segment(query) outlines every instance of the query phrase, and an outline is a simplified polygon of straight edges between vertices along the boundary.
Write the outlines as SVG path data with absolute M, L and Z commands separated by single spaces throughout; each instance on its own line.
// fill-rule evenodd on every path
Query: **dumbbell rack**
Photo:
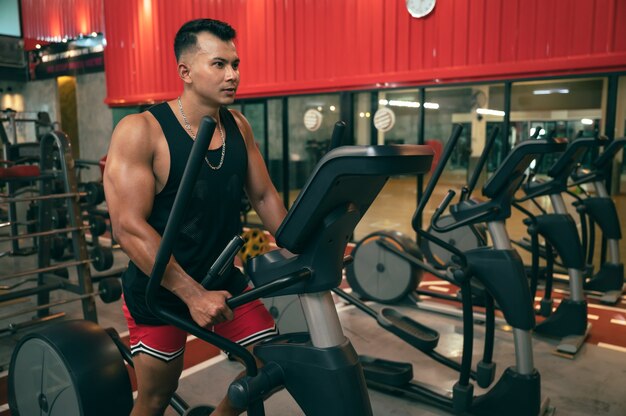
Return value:
M 27 282 L 36 280 L 36 286 L 0 294 L 0 302 L 37 295 L 37 306 L 26 309 L 37 313 L 37 319 L 23 325 L 28 326 L 35 322 L 50 320 L 52 316 L 61 318 L 64 314 L 50 315 L 50 307 L 56 304 L 50 302 L 50 292 L 54 290 L 64 290 L 77 294 L 76 299 L 81 301 L 84 319 L 97 322 L 97 316 L 90 270 L 90 264 L 94 261 L 89 258 L 84 231 L 90 227 L 83 225 L 83 221 L 74 163 L 68 139 L 64 132 L 56 131 L 43 135 L 41 141 L 40 172 L 44 177 L 53 176 L 55 180 L 39 180 L 39 195 L 31 198 L 20 198 L 24 200 L 32 200 L 38 203 L 38 230 L 24 237 L 37 237 L 37 268 L 0 276 L 0 285 L 3 281 L 36 274 L 36 279 L 26 279 L 9 287 L 13 288 Z M 51 260 L 51 251 L 54 237 L 60 234 L 71 234 L 72 257 L 53 264 Z M 64 200 L 67 213 L 67 226 L 58 230 L 53 227 L 52 216 L 55 201 Z M 55 274 L 53 272 L 72 268 L 76 268 L 76 279 Z M 21 313 L 17 312 L 0 317 L 1 320 Z M 63 186 L 59 189 L 54 182 L 62 182 Z
M 41 140 L 41 158 L 40 167 L 42 171 L 53 170 L 56 163 L 62 170 L 60 177 L 64 180 L 64 192 L 69 195 L 66 199 L 67 211 L 72 238 L 71 238 L 74 260 L 79 263 L 75 265 L 78 277 L 77 284 L 71 284 L 67 280 L 64 289 L 80 295 L 94 292 L 90 274 L 89 255 L 87 250 L 81 210 L 79 204 L 78 189 L 72 154 L 67 136 L 61 132 L 55 132 L 43 136 Z M 40 238 L 38 246 L 38 267 L 43 268 L 50 265 L 50 253 L 51 235 L 45 235 Z M 52 229 L 51 216 L 52 200 L 42 200 L 39 212 L 40 231 Z M 95 301 L 93 297 L 82 298 L 83 318 L 97 323 Z M 48 195 L 53 193 L 51 181 L 42 181 L 40 185 L 40 195 Z M 49 304 L 49 291 L 43 291 L 38 294 L 38 305 Z M 45 284 L 49 279 L 57 280 L 61 278 L 40 272 L 38 284 Z M 58 151 L 58 161 L 54 161 L 54 150 Z M 47 314 L 47 309 L 39 312 Z
M 12 144 L 9 139 L 2 122 L 8 120 L 13 132 L 14 139 L 14 143 L 16 143 L 15 128 L 15 118 L 14 113 L 8 113 L 9 117 L 4 119 L 0 117 L 0 140 L 2 143 L 4 161 L 8 162 L 13 161 L 32 161 L 39 158 L 40 148 L 38 143 L 27 143 Z M 16 239 L 11 242 L 11 250 L 6 252 L 0 253 L 0 256 L 7 255 L 30 255 L 36 252 L 36 243 L 34 242 L 32 247 L 21 248 L 19 244 L 19 240 Z M 11 235 L 13 236 L 18 234 L 18 215 L 15 203 L 8 203 L 8 225 Z M 15 195 L 17 191 L 23 189 L 25 181 L 28 185 L 32 185 L 37 179 L 28 178 L 32 180 L 19 181 L 23 183 L 13 183 L 13 181 L 7 181 L 6 184 L 8 194 Z

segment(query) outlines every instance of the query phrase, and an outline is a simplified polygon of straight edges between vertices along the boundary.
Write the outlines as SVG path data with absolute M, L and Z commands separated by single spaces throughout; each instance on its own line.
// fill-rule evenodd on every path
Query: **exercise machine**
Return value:
M 584 254 L 576 223 L 567 210 L 562 194 L 567 191 L 569 177 L 576 170 L 585 154 L 599 146 L 602 139 L 590 138 L 579 138 L 571 143 L 566 150 L 547 172 L 548 180 L 540 180 L 536 178 L 525 183 L 522 187 L 526 195 L 516 200 L 514 206 L 528 216 L 523 222 L 527 225 L 531 240 L 530 248 L 532 253 L 531 280 L 531 292 L 533 299 L 536 292 L 539 275 L 539 259 L 540 255 L 539 236 L 543 237 L 546 243 L 543 250 L 546 259 L 544 296 L 541 300 L 539 313 L 546 318 L 535 326 L 535 333 L 561 339 L 556 351 L 574 355 L 579 349 L 588 335 L 591 326 L 587 321 L 587 306 L 583 286 L 586 269 Z M 554 261 L 554 250 L 569 274 L 569 298 L 562 299 L 556 311 L 552 314 L 553 302 L 551 296 Z M 541 211 L 541 215 L 534 215 L 520 204 L 531 199 Z M 554 213 L 549 213 L 535 201 L 540 197 L 549 197 Z
M 530 292 L 522 260 L 512 247 L 504 223 L 511 213 L 511 205 L 516 191 L 525 179 L 525 172 L 530 163 L 541 155 L 565 151 L 567 142 L 556 140 L 531 140 L 517 144 L 483 188 L 484 203 L 463 198 L 449 209 L 454 222 L 441 225 L 438 220 L 456 195 L 451 189 L 432 216 L 431 227 L 440 232 L 485 221 L 494 247 L 480 247 L 464 252 L 418 228 L 418 221 L 436 185 L 454 145 L 453 141 L 449 142 L 442 159 L 428 185 L 413 217 L 412 226 L 421 236 L 445 248 L 454 254 L 456 266 L 448 269 L 448 274 L 461 288 L 464 315 L 462 368 L 458 382 L 454 386 L 451 395 L 432 390 L 417 381 L 391 383 L 387 377 L 376 377 L 398 369 L 398 363 L 378 360 L 368 369 L 368 360 L 362 361 L 369 386 L 424 401 L 450 411 L 480 415 L 508 414 L 523 415 L 538 415 L 549 410 L 547 401 L 541 402 L 540 375 L 534 367 L 531 332 L 535 325 L 535 319 Z M 515 365 L 507 368 L 495 385 L 484 395 L 473 397 L 473 385 L 469 383 L 473 334 L 473 325 L 466 323 L 472 312 L 470 279 L 476 279 L 494 299 L 512 329 L 515 349 Z M 373 245 L 364 258 L 355 253 L 354 262 L 376 260 L 372 272 L 361 281 L 371 287 L 385 285 L 393 271 L 408 263 L 408 258 L 378 245 Z M 436 330 L 426 330 L 423 324 L 413 325 L 409 319 L 384 310 L 380 314 L 387 319 L 388 329 L 405 340 L 421 339 L 423 345 L 435 346 Z M 483 357 L 483 364 L 490 366 L 489 357 Z M 487 327 L 493 327 L 493 323 L 488 320 Z
M 387 304 L 393 304 L 407 298 L 416 303 L 419 301 L 417 295 L 425 295 L 459 302 L 459 297 L 418 289 L 424 270 L 441 279 L 450 282 L 445 270 L 454 263 L 451 252 L 423 238 L 420 246 L 409 237 L 395 230 L 382 230 L 369 234 L 357 243 L 353 251 L 354 255 L 359 254 L 359 261 L 349 264 L 346 269 L 347 280 L 354 291 L 364 298 Z M 483 224 L 471 224 L 441 233 L 431 227 L 428 230 L 429 234 L 448 243 L 462 252 L 486 245 L 487 235 Z M 463 199 L 470 199 L 479 179 L 481 172 L 498 137 L 499 127 L 494 127 L 489 137 L 468 183 L 461 191 Z M 386 273 L 385 282 L 382 286 L 376 276 L 369 282 L 366 276 L 372 274 L 377 275 L 384 265 L 376 262 L 378 252 L 381 248 L 389 250 L 398 256 L 402 256 L 406 262 L 393 265 L 398 269 Z M 439 224 L 446 225 L 453 223 L 455 219 L 448 215 L 440 218 Z M 447 142 L 453 146 L 458 139 L 454 136 L 461 133 L 457 128 Z M 445 166 L 446 160 L 442 158 L 439 163 Z
M 619 248 L 619 242 L 622 238 L 619 219 L 615 205 L 606 188 L 605 183 L 610 176 L 610 168 L 613 160 L 619 151 L 626 147 L 626 136 L 611 141 L 605 147 L 603 152 L 593 161 L 590 169 L 579 169 L 572 174 L 573 185 L 577 185 L 588 195 L 584 198 L 579 198 L 575 205 L 579 211 L 589 218 L 589 243 L 587 247 L 587 263 L 592 265 L 594 249 L 593 237 L 594 224 L 598 225 L 602 232 L 603 244 L 609 250 L 603 251 L 598 272 L 584 283 L 584 290 L 603 292 L 603 302 L 614 304 L 618 302 L 623 292 L 624 278 L 624 265 L 620 259 Z M 593 194 L 585 191 L 581 185 L 589 185 Z M 606 255 L 608 251 L 608 259 Z
M 344 251 L 350 235 L 375 198 L 391 175 L 424 173 L 429 170 L 433 151 L 424 146 L 408 145 L 398 146 L 342 147 L 326 154 L 320 161 L 276 233 L 277 242 L 283 249 L 266 253 L 249 261 L 250 277 L 256 288 L 228 300 L 228 305 L 232 308 L 260 297 L 295 294 L 299 295 L 310 331 L 306 333 L 286 334 L 263 342 L 255 347 L 255 355 L 264 362 L 264 367 L 258 370 L 254 357 L 244 348 L 198 326 L 188 317 L 178 315 L 159 305 L 157 296 L 165 267 L 169 259 L 186 204 L 215 126 L 213 119 L 203 118 L 172 212 L 161 241 L 148 287 L 147 299 L 149 307 L 163 320 L 178 326 L 240 359 L 246 365 L 246 376 L 232 383 L 227 395 L 235 406 L 247 409 L 251 416 L 264 414 L 263 398 L 276 389 L 284 386 L 307 415 L 371 415 L 372 411 L 360 363 L 350 342 L 343 334 L 330 291 L 341 283 Z M 60 403 L 66 403 L 68 409 L 81 409 L 82 403 L 94 397 L 81 395 L 105 369 L 97 365 L 74 372 L 65 356 L 72 355 L 79 346 L 87 345 L 93 362 L 99 361 L 100 350 L 107 349 L 112 360 L 115 343 L 101 330 L 98 342 L 75 342 L 72 346 L 56 344 L 49 338 L 35 336 L 21 343 L 15 350 L 9 383 L 22 382 L 20 389 L 11 389 L 14 406 L 19 415 L 19 404 L 36 399 L 50 407 L 53 402 L 62 415 L 85 414 L 65 412 Z M 223 271 L 229 268 L 240 243 L 234 240 L 217 260 L 203 281 L 206 288 L 218 284 Z M 92 414 L 127 415 L 128 403 L 101 399 L 97 402 L 104 407 Z M 55 363 L 63 370 L 59 377 L 48 377 L 50 370 L 41 358 L 55 354 L 58 358 Z M 114 387 L 120 398 L 127 397 L 125 382 L 116 378 L 119 387 Z M 61 391 L 76 391 L 63 402 L 55 401 Z M 30 356 L 38 359 L 26 360 L 19 358 L 28 348 L 37 351 Z M 115 366 L 124 364 L 118 353 Z M 87 337 L 91 332 L 83 330 L 80 335 Z

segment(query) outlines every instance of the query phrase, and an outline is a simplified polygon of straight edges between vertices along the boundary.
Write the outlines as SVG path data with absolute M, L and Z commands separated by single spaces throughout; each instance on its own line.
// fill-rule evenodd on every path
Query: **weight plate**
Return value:
M 122 294 L 122 287 L 119 279 L 115 278 L 105 278 L 100 281 L 98 285 L 101 300 L 105 303 L 111 303 L 116 301 L 120 299 Z
M 85 203 L 89 206 L 96 206 L 104 201 L 104 193 L 103 184 L 96 182 L 88 182 L 83 185 L 84 191 L 87 195 L 83 197 Z
M 112 251 L 108 248 L 97 246 L 92 249 L 90 253 L 90 257 L 92 260 L 92 264 L 95 270 L 99 271 L 103 271 L 107 270 L 112 267 L 114 260 Z
M 90 230 L 93 237 L 97 237 L 102 235 L 106 232 L 107 228 L 106 222 L 102 216 L 96 215 L 90 215 L 89 220 Z
M 383 240 L 393 245 L 401 251 L 419 259 L 423 257 L 415 244 L 411 239 L 396 231 L 379 231 L 366 236 L 355 248 L 352 254 L 354 261 L 347 269 L 347 279 L 352 289 L 362 297 L 384 303 L 394 303 L 405 297 L 410 292 L 416 289 L 422 276 L 422 270 L 379 244 L 378 240 Z

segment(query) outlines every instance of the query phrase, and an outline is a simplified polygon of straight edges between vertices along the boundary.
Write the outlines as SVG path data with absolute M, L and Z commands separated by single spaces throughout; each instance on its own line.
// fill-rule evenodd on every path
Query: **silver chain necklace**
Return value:
M 224 161 L 226 148 L 225 138 L 225 134 L 220 123 L 219 113 L 218 111 L 217 124 L 222 142 L 221 151 L 220 163 L 216 166 L 211 165 L 206 155 L 205 157 L 205 161 L 210 168 L 214 170 L 219 170 L 222 166 Z M 179 109 L 183 119 L 186 129 L 191 137 L 195 140 L 196 136 L 193 132 L 185 114 L 182 105 L 180 95 L 177 100 Z

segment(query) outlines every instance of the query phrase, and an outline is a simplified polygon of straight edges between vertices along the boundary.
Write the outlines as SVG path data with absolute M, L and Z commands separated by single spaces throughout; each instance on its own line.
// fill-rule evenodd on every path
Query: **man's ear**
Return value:
M 190 70 L 189 66 L 185 63 L 183 62 L 179 62 L 178 65 L 177 69 L 179 76 L 185 83 L 189 83 L 191 82 L 190 75 Z

